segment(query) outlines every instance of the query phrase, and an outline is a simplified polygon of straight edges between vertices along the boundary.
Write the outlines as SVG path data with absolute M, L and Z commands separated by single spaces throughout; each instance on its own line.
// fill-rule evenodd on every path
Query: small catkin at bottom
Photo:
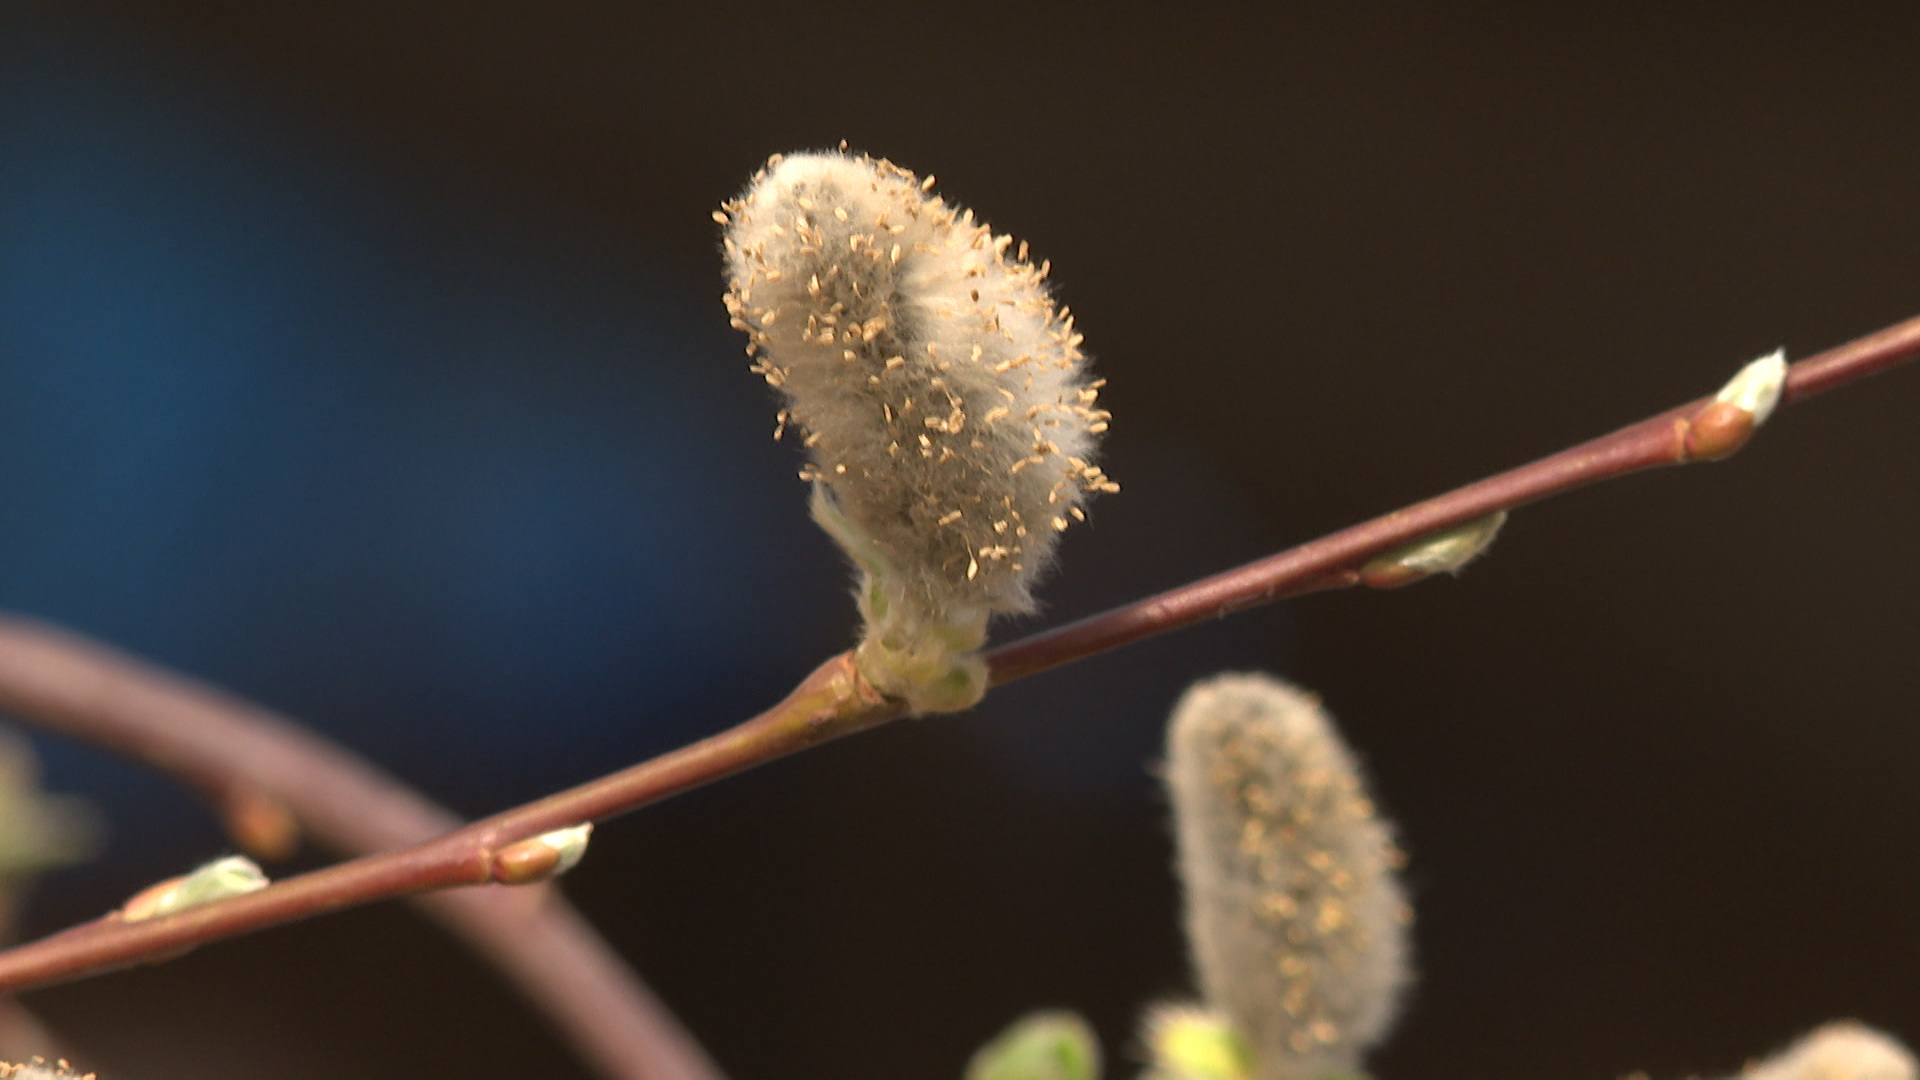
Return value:
M 1915 1056 L 1893 1038 L 1853 1021 L 1843 1021 L 1828 1024 L 1806 1035 L 1786 1049 L 1743 1070 L 1735 1080 L 1916 1080 L 1917 1070 Z
M 1228 1019 L 1246 1046 L 1255 1080 L 1308 1080 L 1358 1071 L 1362 1053 L 1386 1034 L 1410 978 L 1408 933 L 1412 915 L 1395 873 L 1402 860 L 1388 825 L 1377 816 L 1351 755 L 1315 696 L 1264 674 L 1228 674 L 1197 683 L 1182 697 L 1169 724 L 1167 782 L 1172 804 L 1192 961 L 1205 1003 Z

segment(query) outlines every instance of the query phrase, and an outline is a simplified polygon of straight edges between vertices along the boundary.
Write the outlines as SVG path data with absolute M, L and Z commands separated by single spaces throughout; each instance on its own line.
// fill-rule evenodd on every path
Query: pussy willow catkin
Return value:
M 990 613 L 1029 610 L 1035 578 L 1051 561 L 1058 533 L 1081 518 L 1090 493 L 1119 490 L 1091 459 L 1110 415 L 1096 405 L 1100 382 L 1089 379 L 1072 315 L 1050 299 L 1047 264 L 1031 265 L 1025 247 L 929 192 L 933 183 L 884 160 L 827 151 L 777 156 L 719 213 L 730 275 L 726 304 L 758 371 L 786 400 L 775 431 L 795 430 L 809 451 L 802 477 L 815 484 L 815 515 L 863 570 L 862 607 L 868 623 L 861 659 L 870 679 L 924 708 L 954 707 L 931 683 L 952 675 L 946 662 L 981 645 Z
M 1400 858 L 1387 825 L 1377 816 L 1352 757 L 1315 697 L 1269 676 L 1220 675 L 1196 684 L 1182 697 L 1169 724 L 1167 782 L 1174 811 L 1180 876 L 1185 889 L 1188 936 L 1205 1005 L 1225 1016 L 1245 1044 L 1256 1080 L 1315 1080 L 1328 1074 L 1358 1071 L 1362 1052 L 1386 1034 L 1409 976 L 1407 934 L 1411 913 L 1395 874 Z
M 1739 1074 L 1738 1080 L 1914 1080 L 1919 1074 L 1913 1054 L 1891 1037 L 1849 1020 L 1824 1025 L 1774 1056 L 1749 1066 Z

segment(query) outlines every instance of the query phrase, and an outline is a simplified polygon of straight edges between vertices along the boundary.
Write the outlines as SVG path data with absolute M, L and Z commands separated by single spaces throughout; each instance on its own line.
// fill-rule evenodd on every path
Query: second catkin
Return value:
M 1169 723 L 1167 781 L 1175 818 L 1179 873 L 1184 885 L 1187 932 L 1205 1009 L 1223 1020 L 1239 1044 L 1218 1060 L 1242 1060 L 1251 1080 L 1312 1080 L 1359 1072 L 1362 1053 L 1386 1035 L 1408 981 L 1410 908 L 1395 874 L 1403 859 L 1362 784 L 1355 762 L 1315 696 L 1264 674 L 1228 674 L 1198 683 L 1182 697 Z M 1175 1008 L 1149 1018 L 1146 1035 L 1159 1077 L 1230 1076 L 1239 1069 L 1186 1065 L 1195 1055 L 1169 1041 L 1191 1038 L 1194 1010 Z

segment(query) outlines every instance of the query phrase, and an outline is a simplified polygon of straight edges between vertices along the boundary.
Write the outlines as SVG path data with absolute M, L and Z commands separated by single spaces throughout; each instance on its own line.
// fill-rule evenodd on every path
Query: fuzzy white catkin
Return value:
M 1893 1038 L 1856 1022 L 1845 1021 L 1828 1024 L 1808 1034 L 1783 1051 L 1743 1070 L 1736 1080 L 1916 1080 L 1916 1062 L 1913 1054 Z
M 748 334 L 755 369 L 786 398 L 777 429 L 796 428 L 810 455 L 802 477 L 815 483 L 814 514 L 866 573 L 860 600 L 869 625 L 861 660 L 881 689 L 911 697 L 952 657 L 979 647 L 990 613 L 1031 610 L 1034 579 L 1051 561 L 1058 532 L 1082 517 L 1089 493 L 1119 490 L 1090 459 L 1110 416 L 1096 406 L 1099 382 L 1089 380 L 1070 312 L 1055 307 L 1045 283 L 1048 267 L 1028 264 L 1025 247 L 927 192 L 932 184 L 889 162 L 836 151 L 775 156 L 720 213 L 730 280 L 726 301 L 734 326 Z
M 1354 761 L 1315 696 L 1264 674 L 1226 674 L 1195 684 L 1179 701 L 1169 726 L 1167 782 L 1174 812 L 1179 868 L 1185 891 L 1187 930 L 1197 977 L 1207 1005 L 1224 1013 L 1248 1046 L 1257 1080 L 1314 1080 L 1330 1073 L 1358 1071 L 1362 1053 L 1386 1034 L 1407 983 L 1411 912 L 1395 873 L 1402 859 L 1364 788 Z

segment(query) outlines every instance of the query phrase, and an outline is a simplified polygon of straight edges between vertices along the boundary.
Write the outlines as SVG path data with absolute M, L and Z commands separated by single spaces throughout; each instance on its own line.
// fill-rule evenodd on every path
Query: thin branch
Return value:
M 281 882 L 261 891 L 148 921 L 129 924 L 110 917 L 0 954 L 0 991 L 39 986 L 181 951 L 197 945 L 343 907 L 427 890 L 494 881 L 496 853 L 510 843 L 584 821 L 605 819 L 810 746 L 894 719 L 904 710 L 868 687 L 847 653 L 817 668 L 783 703 L 732 729 L 617 773 L 473 824 L 416 847 L 365 858 Z M 993 650 L 987 657 L 996 685 L 1199 621 L 1309 591 L 1359 584 L 1367 561 L 1457 525 L 1583 486 L 1664 465 L 1723 457 L 1739 449 L 1756 425 L 1752 414 L 1704 398 L 1546 458 L 1259 561 Z M 1920 356 L 1920 317 L 1793 365 L 1781 401 L 1788 405 Z
M 1536 461 L 1261 560 L 1005 645 L 988 653 L 992 680 L 997 685 L 1152 636 L 1284 598 L 1359 583 L 1358 569 L 1369 559 L 1423 537 L 1501 510 L 1511 510 L 1576 488 L 1660 466 L 1721 458 L 1740 448 L 1703 455 L 1688 439 L 1713 399 L 1704 398 Z M 1783 407 L 1920 356 L 1920 317 L 1791 365 L 1781 399 Z
M 685 748 L 496 817 L 478 821 L 416 846 L 363 858 L 285 880 L 259 891 L 147 921 L 127 922 L 113 914 L 0 954 L 0 993 L 67 980 L 157 957 L 171 956 L 200 944 L 348 906 L 452 886 L 493 883 L 498 853 L 511 843 L 576 823 L 612 816 L 635 806 L 901 715 L 900 707 L 872 691 L 858 675 L 847 653 L 825 663 L 783 702 L 753 720 Z
M 369 764 L 280 716 L 64 631 L 23 620 L 0 617 L 0 711 L 158 767 L 200 791 L 224 813 L 229 829 L 244 847 L 284 857 L 297 841 L 296 823 L 327 848 L 357 856 L 414 845 L 455 830 L 460 820 Z M 422 908 L 502 969 L 602 1075 L 623 1080 L 722 1080 L 719 1071 L 674 1018 L 558 893 L 543 885 L 521 889 L 470 891 L 418 898 Z

